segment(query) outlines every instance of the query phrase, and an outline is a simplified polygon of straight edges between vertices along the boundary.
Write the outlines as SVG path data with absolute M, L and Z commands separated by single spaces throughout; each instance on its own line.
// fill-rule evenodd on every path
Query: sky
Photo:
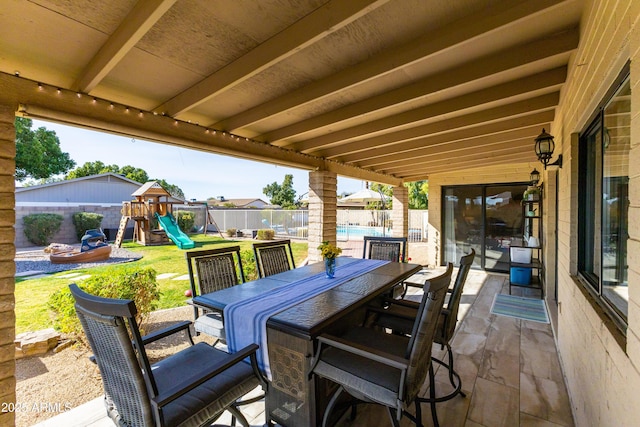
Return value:
M 33 120 L 32 130 L 42 127 L 55 132 L 60 142 L 61 151 L 68 153 L 75 162 L 77 168 L 87 162 L 101 161 L 106 165 L 114 164 L 120 167 L 128 165 L 145 170 L 151 179 L 165 179 L 169 184 L 176 185 L 182 189 L 187 200 L 193 199 L 204 200 L 211 197 L 240 198 L 259 198 L 267 202 L 269 201 L 262 191 L 265 186 L 274 182 L 282 184 L 286 174 L 292 174 L 297 198 L 308 192 L 308 171 L 202 152 L 168 145 L 44 121 Z M 365 187 L 364 181 L 338 177 L 338 194 L 355 192 Z

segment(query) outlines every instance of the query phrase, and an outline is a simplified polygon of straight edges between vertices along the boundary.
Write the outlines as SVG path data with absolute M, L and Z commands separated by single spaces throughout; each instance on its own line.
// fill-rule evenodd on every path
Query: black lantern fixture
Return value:
M 536 186 L 539 181 L 540 177 L 540 173 L 535 169 L 530 173 L 530 181 L 532 186 Z
M 553 163 L 549 163 L 553 154 L 555 148 L 554 137 L 546 132 L 543 127 L 542 133 L 535 139 L 535 150 L 538 160 L 544 164 L 545 171 L 548 166 L 557 166 L 562 167 L 562 155 L 560 154 L 557 160 Z

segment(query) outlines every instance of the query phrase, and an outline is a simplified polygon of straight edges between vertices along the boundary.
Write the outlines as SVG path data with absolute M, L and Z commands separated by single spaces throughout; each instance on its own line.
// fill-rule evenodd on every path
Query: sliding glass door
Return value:
M 443 188 L 443 213 L 444 249 L 443 260 L 457 265 L 461 256 L 469 252 L 472 247 L 476 252 L 474 266 L 493 271 L 509 272 L 509 247 L 514 240 L 522 238 L 523 209 L 521 204 L 522 194 L 527 189 L 527 184 L 497 184 L 493 185 L 460 186 Z

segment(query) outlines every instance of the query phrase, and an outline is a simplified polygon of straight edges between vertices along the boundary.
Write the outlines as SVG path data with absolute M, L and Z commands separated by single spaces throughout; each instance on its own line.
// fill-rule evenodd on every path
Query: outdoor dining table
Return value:
M 271 382 L 264 405 L 270 419 L 284 426 L 314 426 L 321 425 L 323 413 L 335 385 L 309 374 L 311 359 L 314 353 L 316 336 L 326 332 L 335 333 L 351 325 L 363 323 L 366 305 L 378 303 L 396 285 L 421 270 L 421 266 L 416 264 L 338 257 L 335 278 L 327 279 L 324 273 L 324 263 L 315 263 L 211 293 L 194 297 L 194 302 L 224 313 L 225 329 L 230 352 L 249 342 L 255 342 L 261 346 L 259 357 L 260 366 Z

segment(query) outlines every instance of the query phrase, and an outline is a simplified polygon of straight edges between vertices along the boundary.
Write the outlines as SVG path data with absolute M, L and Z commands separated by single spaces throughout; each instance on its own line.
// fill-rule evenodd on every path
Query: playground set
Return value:
M 173 206 L 174 202 L 170 201 L 171 196 L 157 181 L 151 181 L 144 184 L 132 194 L 135 200 L 123 202 L 122 216 L 114 244 L 117 248 L 121 246 L 128 221 L 134 220 L 133 242 L 146 246 L 170 244 L 172 242 L 181 249 L 190 249 L 195 247 L 195 243 L 181 230 L 173 214 Z

